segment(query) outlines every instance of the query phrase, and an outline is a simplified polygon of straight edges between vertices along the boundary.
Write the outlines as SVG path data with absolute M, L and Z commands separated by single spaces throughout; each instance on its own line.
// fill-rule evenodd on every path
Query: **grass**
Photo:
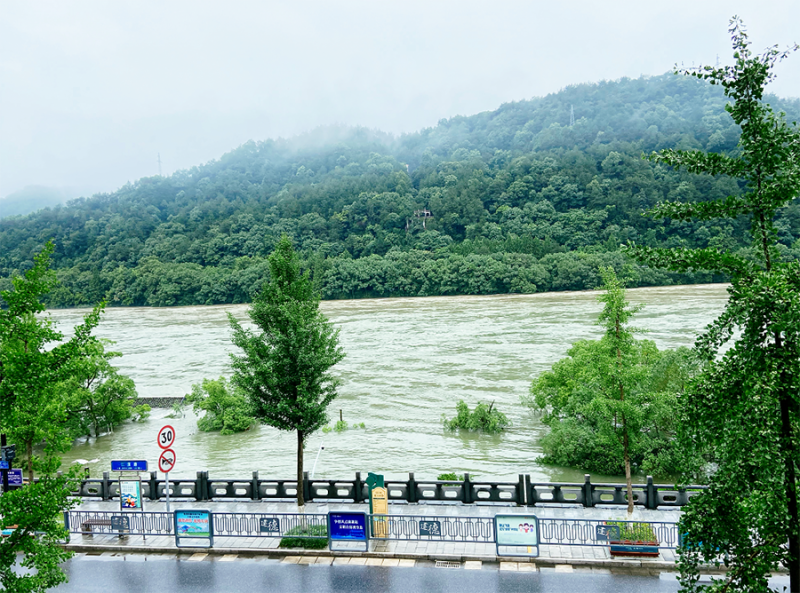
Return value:
M 280 541 L 279 548 L 285 548 L 324 549 L 328 546 L 327 531 L 327 525 L 309 525 L 295 527 L 287 531 Z
M 619 526 L 622 541 L 632 541 L 651 542 L 657 540 L 653 527 L 650 523 L 632 522 L 617 522 L 609 521 L 605 524 Z

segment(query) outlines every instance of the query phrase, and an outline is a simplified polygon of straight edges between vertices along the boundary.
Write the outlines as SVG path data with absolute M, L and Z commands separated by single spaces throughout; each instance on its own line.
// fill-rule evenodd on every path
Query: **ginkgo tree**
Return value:
M 687 454 L 707 447 L 714 464 L 708 490 L 691 500 L 680 522 L 681 543 L 680 556 L 681 582 L 685 590 L 769 591 L 768 576 L 782 565 L 789 569 L 791 592 L 800 591 L 800 517 L 798 513 L 798 432 L 800 428 L 800 263 L 783 256 L 775 224 L 777 214 L 800 194 L 800 129 L 765 103 L 765 87 L 773 78 L 776 64 L 798 48 L 769 48 L 760 55 L 752 53 L 743 23 L 735 17 L 731 22 L 734 64 L 723 66 L 703 66 L 682 72 L 721 86 L 730 101 L 725 109 L 742 131 L 737 149 L 728 153 L 668 150 L 652 155 L 653 160 L 686 172 L 733 178 L 744 190 L 742 194 L 712 201 L 659 203 L 648 214 L 679 221 L 750 218 L 752 249 L 734 253 L 715 246 L 704 249 L 629 247 L 629 252 L 645 263 L 675 271 L 707 270 L 730 277 L 729 300 L 723 312 L 698 339 L 696 346 L 707 362 L 681 399 L 685 414 L 681 437 Z M 698 583 L 700 563 L 723 561 L 727 562 L 727 576 L 710 584 Z

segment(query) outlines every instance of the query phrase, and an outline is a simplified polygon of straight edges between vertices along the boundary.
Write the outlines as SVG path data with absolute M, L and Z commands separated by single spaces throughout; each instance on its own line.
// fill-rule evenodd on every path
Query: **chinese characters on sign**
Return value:
M 419 532 L 420 536 L 430 536 L 441 537 L 441 523 L 438 521 L 419 521 Z
M 176 510 L 174 514 L 175 540 L 177 547 L 213 547 L 213 521 L 212 512 L 205 510 Z
M 621 538 L 620 527 L 617 525 L 596 525 L 596 541 L 619 541 Z
M 537 516 L 519 515 L 496 515 L 494 521 L 497 552 L 498 556 L 502 555 L 517 556 L 538 556 L 539 551 L 538 520 Z
M 260 533 L 280 533 L 280 523 L 279 519 L 275 518 L 260 518 Z
M 119 482 L 120 506 L 122 510 L 143 510 L 143 503 L 141 493 L 141 483 L 139 479 L 133 480 L 121 480 Z

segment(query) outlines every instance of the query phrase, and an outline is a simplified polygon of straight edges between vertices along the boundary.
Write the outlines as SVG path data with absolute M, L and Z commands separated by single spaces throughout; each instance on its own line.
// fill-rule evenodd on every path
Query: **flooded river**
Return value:
M 330 411 L 336 420 L 341 409 L 345 421 L 365 424 L 366 428 L 312 435 L 306 447 L 306 468 L 311 471 L 321 445 L 325 444 L 316 466 L 316 477 L 345 478 L 357 471 L 374 471 L 398 478 L 409 472 L 429 479 L 443 472 L 469 472 L 479 479 L 515 479 L 518 473 L 529 473 L 537 481 L 582 481 L 582 471 L 537 465 L 543 428 L 535 415 L 520 405 L 520 396 L 527 392 L 531 380 L 564 355 L 573 341 L 600 337 L 600 328 L 594 323 L 601 307 L 594 292 L 561 292 L 530 295 L 472 296 L 332 301 L 322 302 L 323 311 L 341 331 L 340 339 L 348 357 L 335 368 L 343 383 Z M 230 332 L 226 313 L 247 321 L 247 305 L 201 307 L 108 309 L 96 334 L 115 341 L 114 350 L 124 353 L 115 364 L 134 380 L 141 397 L 179 397 L 189 392 L 192 383 L 229 374 Z M 212 477 L 246 478 L 256 469 L 264 477 L 293 477 L 296 435 L 264 426 L 234 436 L 200 432 L 190 411 L 184 418 L 170 419 L 177 432 L 175 476 L 194 477 L 196 470 L 208 470 Z M 635 321 L 662 349 L 692 344 L 696 334 L 720 313 L 727 299 L 725 284 L 633 289 L 628 292 L 629 300 L 647 304 Z M 76 444 L 64 461 L 87 460 L 94 476 L 110 468 L 110 459 L 147 459 L 154 468 L 159 452 L 155 436 L 168 410 L 156 409 L 146 423 L 127 423 L 109 435 Z M 444 432 L 440 419 L 443 412 L 453 417 L 458 399 L 464 399 L 471 407 L 480 401 L 493 403 L 512 420 L 512 428 L 498 436 Z M 68 331 L 86 311 L 74 309 L 51 312 L 61 331 Z

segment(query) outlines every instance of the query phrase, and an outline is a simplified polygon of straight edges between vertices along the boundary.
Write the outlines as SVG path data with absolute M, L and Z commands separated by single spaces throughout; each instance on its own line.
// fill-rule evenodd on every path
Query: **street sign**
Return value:
M 328 512 L 328 521 L 329 547 L 330 551 L 343 550 L 354 551 L 356 548 L 349 547 L 354 543 L 358 544 L 358 549 L 363 543 L 364 551 L 369 551 L 369 536 L 367 524 L 367 517 L 365 513 L 355 512 Z M 334 547 L 336 541 L 345 546 Z
M 596 541 L 621 541 L 620 526 L 616 525 L 596 525 Z
M 130 531 L 130 518 L 127 516 L 111 516 L 111 527 L 112 531 Z
M 441 530 L 441 525 L 440 521 L 435 521 L 432 520 L 428 521 L 419 521 L 419 535 L 422 536 L 441 537 L 442 533 Z
M 170 425 L 166 425 L 160 429 L 157 439 L 158 444 L 160 448 L 164 449 L 168 449 L 172 446 L 175 441 L 176 437 L 174 428 Z
M 8 482 L 10 486 L 23 486 L 23 478 L 22 469 L 9 469 L 8 472 Z
M 175 510 L 174 518 L 175 543 L 177 547 L 198 547 L 209 548 L 213 547 L 213 516 L 211 511 L 203 510 Z
M 518 556 L 537 557 L 539 553 L 539 531 L 538 518 L 533 515 L 515 515 L 496 515 L 494 521 L 497 556 Z
M 9 468 L 9 463 L 8 461 L 0 460 L 0 470 L 8 470 Z
M 145 460 L 111 460 L 111 471 L 120 472 L 146 472 L 148 469 L 148 462 Z
M 159 471 L 165 473 L 169 473 L 174 467 L 176 460 L 176 456 L 175 452 L 171 449 L 167 449 L 162 452 L 160 458 L 159 456 L 158 465 Z
M 260 533 L 280 533 L 280 520 L 277 518 L 260 518 Z

